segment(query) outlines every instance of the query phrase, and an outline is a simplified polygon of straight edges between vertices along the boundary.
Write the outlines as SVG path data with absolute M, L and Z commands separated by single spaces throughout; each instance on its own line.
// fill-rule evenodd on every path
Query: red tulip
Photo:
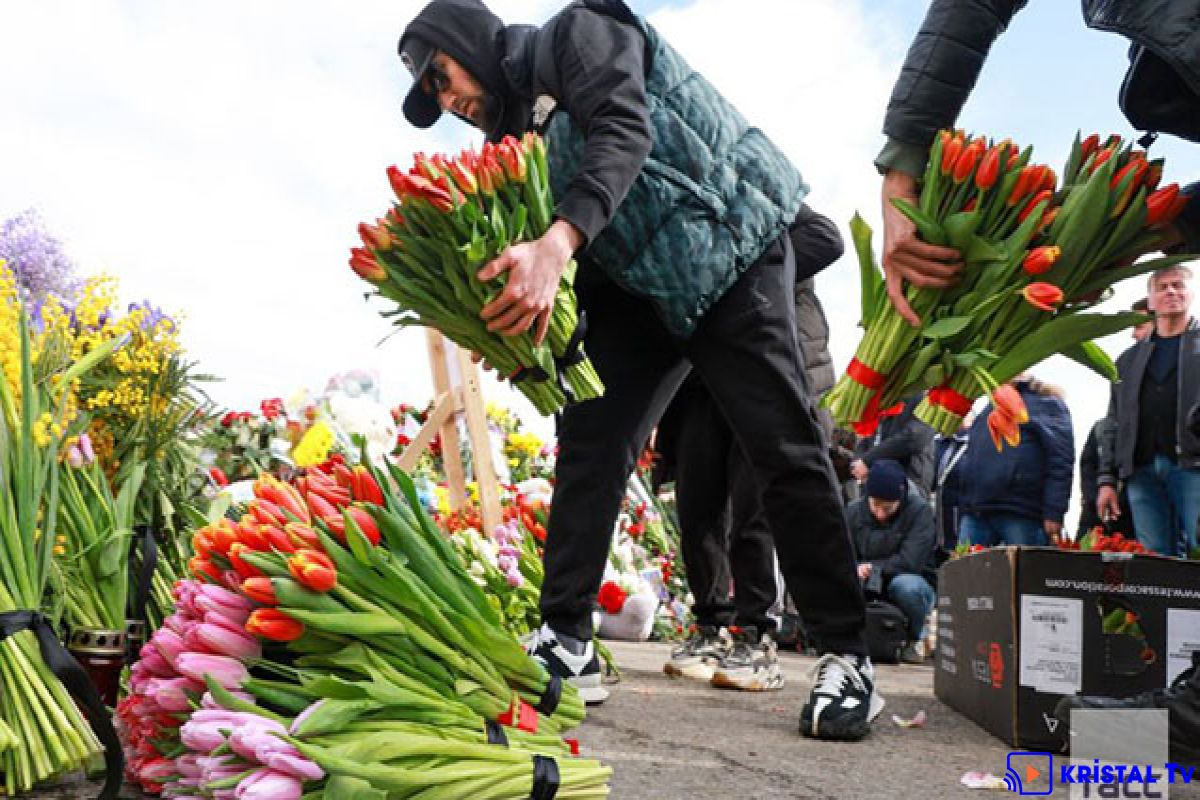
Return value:
M 955 183 L 963 184 L 971 175 L 983 154 L 986 146 L 982 138 L 975 138 L 966 148 L 958 158 L 955 163 L 952 177 Z
M 453 161 L 448 166 L 448 173 L 459 191 L 466 195 L 474 195 L 478 193 L 479 189 L 473 170 L 460 161 Z
M 1083 140 L 1080 147 L 1081 151 L 1081 163 L 1086 162 L 1088 158 L 1099 147 L 1099 134 L 1093 133 Z
M 307 524 L 296 522 L 289 522 L 284 528 L 289 537 L 293 543 L 302 548 L 307 548 L 318 549 L 322 547 L 319 537 L 314 529 Z
M 1020 442 L 1020 428 L 1014 419 L 997 410 L 993 409 L 989 414 L 987 421 L 987 427 L 997 451 L 1002 451 L 1004 441 L 1011 446 L 1017 446 Z
M 369 251 L 364 248 L 352 248 L 349 264 L 352 269 L 360 278 L 375 284 L 381 283 L 387 276 L 386 272 Z
M 941 174 L 946 175 L 950 174 L 964 149 L 965 145 L 963 138 L 961 134 L 954 134 L 942 149 L 942 159 L 940 167 Z
M 288 570 L 296 581 L 310 590 L 323 593 L 331 590 L 337 585 L 338 579 L 336 568 L 329 556 L 322 552 L 311 550 L 301 550 L 287 560 Z
M 237 541 L 231 545 L 227 558 L 234 569 L 243 580 L 255 577 L 259 577 L 263 575 L 262 571 L 246 561 L 242 558 L 243 553 L 254 552 L 250 547 L 241 541 Z
M 1034 282 L 1025 287 L 1021 293 L 1028 303 L 1041 310 L 1050 312 L 1054 311 L 1056 306 L 1063 302 L 1063 293 L 1060 288 L 1052 284 L 1041 282 Z
M 364 466 L 358 465 L 353 470 L 352 494 L 355 500 L 363 501 L 377 505 L 383 505 L 384 501 L 381 489 L 370 471 Z
M 252 612 L 246 624 L 246 630 L 251 633 L 273 641 L 284 642 L 292 642 L 304 634 L 304 627 L 302 623 L 285 613 L 273 608 L 261 608 Z
M 1020 173 L 1005 204 L 1010 208 L 1015 207 L 1031 193 L 1036 186 L 1040 186 L 1041 180 L 1041 171 L 1045 168 L 1039 165 L 1026 165 Z
M 218 487 L 224 487 L 229 484 L 229 480 L 223 471 L 217 467 L 213 467 L 209 469 L 209 476 Z
M 976 187 L 981 191 L 986 191 L 994 185 L 999 175 L 1001 153 L 1007 149 L 1007 144 L 995 145 L 988 150 L 981 160 L 975 176 Z
M 521 143 L 511 136 L 506 136 L 497 149 L 498 158 L 505 172 L 507 179 L 511 182 L 522 184 L 527 180 L 527 166 L 524 154 L 521 149 Z
M 1061 256 L 1062 252 L 1060 246 L 1052 245 L 1038 247 L 1031 250 L 1022 262 L 1022 266 L 1025 272 L 1031 275 L 1039 275 L 1048 271 Z
M 1164 227 L 1172 222 L 1177 214 L 1181 212 L 1187 202 L 1188 198 L 1180 195 L 1178 184 L 1172 183 L 1153 192 L 1146 198 L 1147 215 L 1145 224 L 1147 228 L 1154 229 Z
M 1092 164 L 1089 174 L 1093 173 L 1107 162 L 1114 155 L 1114 150 L 1106 147 L 1106 148 L 1098 152 Z
M 209 560 L 201 556 L 195 556 L 189 560 L 189 568 L 195 578 L 199 580 L 207 577 L 212 583 L 220 584 L 224 581 L 221 571 Z
M 993 405 L 1004 414 L 1019 424 L 1023 424 L 1029 422 L 1029 416 L 1025 403 L 1018 390 L 1010 384 L 1004 384 L 995 389 L 992 393 L 991 398 Z
M 271 606 L 277 605 L 278 601 L 271 579 L 264 576 L 256 576 L 245 579 L 241 586 L 242 594 L 254 601 L 264 605 Z
M 1039 190 L 1027 203 L 1018 216 L 1018 220 L 1023 223 L 1026 219 L 1041 203 L 1050 199 L 1053 195 L 1052 191 L 1048 190 Z
M 393 240 L 391 235 L 387 230 L 382 220 L 377 220 L 377 224 L 360 223 L 358 227 L 360 238 L 365 248 L 371 250 L 386 251 L 393 248 Z

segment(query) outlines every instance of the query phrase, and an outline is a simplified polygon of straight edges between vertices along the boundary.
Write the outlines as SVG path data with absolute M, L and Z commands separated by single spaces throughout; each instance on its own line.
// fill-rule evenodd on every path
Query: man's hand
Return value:
M 861 483 L 865 481 L 869 472 L 869 468 L 862 459 L 856 459 L 850 463 L 850 471 L 855 480 Z
M 1061 540 L 1062 528 L 1062 523 L 1051 520 L 1044 520 L 1043 526 L 1048 538 L 1049 542 L 1052 546 L 1057 546 Z
M 872 564 L 868 563 L 860 563 L 857 568 L 857 573 L 860 581 L 866 581 L 872 573 L 873 569 Z
M 477 275 L 479 280 L 487 282 L 505 272 L 509 273 L 507 284 L 499 296 L 481 309 L 481 318 L 487 322 L 488 330 L 507 336 L 516 336 L 535 326 L 534 343 L 540 345 L 545 337 L 553 310 L 561 276 L 568 262 L 583 241 L 583 236 L 574 226 L 563 220 L 556 220 L 542 237 L 534 241 L 511 246 L 481 269 Z
M 1097 499 L 1097 513 L 1102 521 L 1113 519 L 1118 519 L 1121 515 L 1119 498 L 1117 490 L 1112 486 L 1105 485 L 1099 488 Z
M 922 323 L 905 298 L 905 285 L 910 284 L 922 288 L 944 288 L 955 284 L 962 267 L 960 255 L 956 249 L 924 243 L 919 237 L 914 223 L 890 202 L 895 198 L 904 198 L 915 205 L 918 201 L 915 178 L 899 170 L 890 170 L 883 179 L 882 192 L 884 228 L 884 242 L 882 262 L 886 278 L 887 293 L 894 307 L 913 327 Z

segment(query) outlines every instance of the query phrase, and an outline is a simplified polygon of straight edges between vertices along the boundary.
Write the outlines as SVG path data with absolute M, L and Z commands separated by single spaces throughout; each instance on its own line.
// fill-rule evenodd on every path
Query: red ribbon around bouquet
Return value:
M 965 417 L 973 405 L 973 401 L 946 385 L 942 385 L 929 390 L 928 399 L 930 403 L 941 407 L 960 417 Z

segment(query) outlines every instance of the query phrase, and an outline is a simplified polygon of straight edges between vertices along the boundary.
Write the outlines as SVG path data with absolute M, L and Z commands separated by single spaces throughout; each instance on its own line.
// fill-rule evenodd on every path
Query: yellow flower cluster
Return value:
M 505 453 L 511 456 L 533 458 L 540 454 L 544 443 L 535 435 L 531 433 L 518 431 L 509 434 L 505 443 Z
M 299 443 L 293 448 L 292 457 L 296 465 L 300 467 L 308 467 L 317 465 L 327 460 L 330 450 L 336 441 L 332 430 L 323 421 L 318 421 L 307 431 Z
M 112 313 L 117 297 L 115 278 L 100 276 L 87 280 L 74 300 L 73 308 L 61 299 L 51 296 L 35 308 L 22 308 L 15 272 L 0 260 L 0 378 L 6 381 L 19 409 L 22 404 L 20 334 L 21 326 L 29 324 L 31 357 L 39 375 L 50 375 L 49 386 L 57 399 L 62 388 L 56 373 L 112 339 L 128 340 L 96 373 L 107 374 L 93 389 L 83 388 L 78 380 L 68 390 L 62 416 L 56 420 L 45 414 L 35 422 L 35 437 L 41 447 L 62 438 L 82 408 L 104 414 L 136 418 L 167 408 L 168 398 L 155 397 L 156 377 L 180 350 L 176 324 L 165 315 L 152 319 L 149 308 L 135 307 L 122 317 Z

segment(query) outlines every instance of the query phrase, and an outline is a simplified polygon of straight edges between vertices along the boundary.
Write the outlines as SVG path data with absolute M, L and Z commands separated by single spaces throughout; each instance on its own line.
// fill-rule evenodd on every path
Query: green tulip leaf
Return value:
M 923 337 L 936 340 L 946 339 L 955 336 L 967 328 L 974 319 L 970 316 L 957 316 L 940 319 L 924 328 L 920 333 Z
M 923 241 L 937 245 L 945 245 L 948 241 L 946 231 L 939 225 L 935 219 L 903 198 L 892 198 L 892 204 L 914 223 Z
M 997 383 L 1005 383 L 1054 354 L 1062 352 L 1083 342 L 1102 337 L 1132 326 L 1142 319 L 1143 315 L 1133 312 L 1123 312 L 1115 314 L 1075 314 L 1056 317 L 1026 336 L 997 362 L 991 371 Z
M 1119 379 L 1117 368 L 1110 356 L 1093 341 L 1086 341 L 1062 351 L 1063 355 L 1091 369 L 1102 377 L 1111 382 L 1116 383 Z
M 965 261 L 971 263 L 987 263 L 1007 260 L 1009 255 L 1002 244 L 994 243 L 975 234 L 971 239 L 963 255 Z
M 879 298 L 884 292 L 884 284 L 882 276 L 875 262 L 871 241 L 873 232 L 869 225 L 856 213 L 850 223 L 853 244 L 859 260 L 861 292 L 861 310 L 860 325 L 865 327 L 871 324 Z
M 967 252 L 981 220 L 981 216 L 978 209 L 967 212 L 958 212 L 947 217 L 944 225 L 948 244 L 963 253 Z

